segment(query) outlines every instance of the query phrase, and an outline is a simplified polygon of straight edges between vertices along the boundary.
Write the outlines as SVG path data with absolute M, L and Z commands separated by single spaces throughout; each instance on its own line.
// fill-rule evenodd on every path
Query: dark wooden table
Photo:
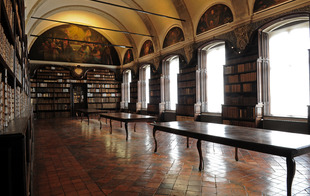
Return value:
M 93 109 L 75 109 L 75 112 L 79 113 L 81 117 L 81 123 L 83 120 L 83 116 L 86 116 L 88 119 L 88 126 L 89 124 L 89 115 L 94 114 L 106 113 L 110 111 L 107 110 Z
M 101 128 L 101 117 L 108 119 L 110 119 L 110 132 L 112 135 L 112 120 L 120 121 L 125 123 L 126 139 L 127 141 L 128 139 L 128 123 L 131 122 L 153 122 L 158 118 L 154 116 L 144 115 L 143 115 L 128 113 L 116 112 L 118 113 L 107 113 L 105 114 L 101 113 L 100 116 L 100 130 Z M 134 126 L 134 131 L 136 131 L 136 123 Z
M 200 159 L 199 168 L 201 170 L 203 169 L 204 165 L 201 149 L 201 141 L 208 141 L 226 145 L 236 147 L 236 160 L 238 160 L 238 148 L 241 148 L 254 151 L 275 155 L 286 157 L 287 171 L 287 195 L 291 195 L 292 184 L 296 168 L 294 157 L 296 157 L 310 152 L 310 135 L 269 130 L 237 126 L 200 122 L 175 121 L 173 122 L 164 122 L 152 123 L 153 127 L 153 135 L 155 143 L 155 152 L 157 152 L 157 143 L 155 135 L 157 130 L 193 138 L 197 139 L 197 147 Z

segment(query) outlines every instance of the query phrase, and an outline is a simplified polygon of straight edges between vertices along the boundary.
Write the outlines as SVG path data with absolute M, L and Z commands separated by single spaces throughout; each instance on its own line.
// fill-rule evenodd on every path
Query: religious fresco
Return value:
M 163 47 L 164 48 L 179 42 L 184 41 L 184 35 L 182 29 L 178 27 L 175 27 L 170 30 L 169 31 L 166 36 L 164 40 Z
M 278 4 L 284 2 L 288 0 L 256 0 L 255 2 L 253 11 L 254 13 L 267 8 Z
M 133 53 L 131 49 L 128 49 L 125 54 L 124 57 L 123 64 L 126 64 L 132 62 L 134 60 Z
M 29 57 L 32 60 L 57 61 L 63 62 L 86 63 L 96 64 L 115 65 L 120 65 L 120 61 L 117 52 L 113 46 L 107 46 L 111 44 L 106 38 L 96 31 L 90 28 L 81 26 L 73 25 L 62 25 L 53 28 L 45 32 L 37 38 L 30 50 Z M 78 40 L 82 42 L 72 41 L 68 40 Z M 96 42 L 94 43 L 87 43 L 89 42 Z
M 214 28 L 233 21 L 233 16 L 231 11 L 229 7 L 225 5 L 221 4 L 217 4 L 209 8 L 202 16 L 199 21 L 196 32 L 197 35 Z
M 154 53 L 154 49 L 153 44 L 151 40 L 147 40 L 147 42 L 146 40 L 142 46 L 140 53 L 140 57 L 142 57 L 149 54 Z

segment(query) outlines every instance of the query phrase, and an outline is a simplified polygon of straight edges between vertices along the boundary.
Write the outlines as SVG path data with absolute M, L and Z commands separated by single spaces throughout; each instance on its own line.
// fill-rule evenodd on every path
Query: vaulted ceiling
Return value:
M 101 0 L 103 1 L 123 6 L 169 16 L 185 20 L 183 21 L 143 13 L 89 0 L 25 0 L 26 32 L 28 36 L 28 49 L 30 49 L 36 38 L 29 36 L 32 34 L 39 35 L 52 28 L 61 25 L 59 23 L 35 19 L 31 17 L 37 17 L 63 21 L 124 31 L 154 36 L 152 37 L 144 36 L 97 29 L 97 31 L 109 40 L 111 44 L 132 46 L 134 55 L 137 57 L 140 49 L 144 42 L 150 38 L 153 42 L 155 52 L 163 52 L 168 49 L 163 50 L 163 42 L 168 31 L 173 27 L 180 27 L 184 33 L 185 43 L 189 43 L 199 41 L 213 36 L 212 34 L 217 32 L 196 35 L 196 29 L 200 18 L 205 13 L 207 9 L 216 4 L 224 4 L 230 8 L 234 17 L 232 24 L 231 23 L 217 31 L 231 31 L 233 27 L 252 20 L 254 0 L 155 0 Z M 116 49 L 121 61 L 124 56 L 126 49 L 118 47 Z

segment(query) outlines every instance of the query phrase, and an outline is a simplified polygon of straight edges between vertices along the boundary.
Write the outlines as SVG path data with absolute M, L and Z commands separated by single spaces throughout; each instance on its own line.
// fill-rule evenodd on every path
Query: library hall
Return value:
M 310 196 L 310 0 L 74 0 L 0 0 L 0 196 L 7 196 Z

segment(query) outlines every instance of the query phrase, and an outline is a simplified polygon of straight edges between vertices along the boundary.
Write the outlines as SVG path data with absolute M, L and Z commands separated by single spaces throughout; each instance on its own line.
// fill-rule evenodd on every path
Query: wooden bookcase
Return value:
M 158 115 L 159 113 L 159 104 L 161 101 L 160 81 L 160 73 L 156 72 L 152 70 L 151 73 L 151 77 L 149 80 L 150 99 L 150 103 L 148 104 L 147 111 L 150 114 L 154 115 Z
M 1 159 L 0 164 L 0 183 L 1 195 L 31 195 L 32 168 L 33 158 L 33 141 L 32 110 L 30 102 L 30 84 L 28 72 L 29 68 L 27 57 L 27 39 L 25 33 L 25 25 L 24 0 L 0 0 L 0 155 Z
M 222 118 L 224 124 L 229 124 L 242 126 L 257 127 L 260 118 L 257 114 L 256 108 L 257 102 L 257 66 L 256 61 L 243 62 L 245 63 L 232 64 L 224 66 L 224 104 L 222 107 Z
M 128 111 L 131 112 L 135 113 L 137 112 L 136 110 L 138 99 L 138 80 L 137 78 L 133 78 L 133 79 L 130 84 L 130 102 L 128 104 Z
M 44 66 L 37 69 L 35 74 L 31 79 L 31 97 L 34 108 L 34 112 L 38 118 L 67 117 L 71 117 L 73 106 L 73 97 L 72 88 L 73 84 L 85 84 L 87 87 L 87 92 L 86 99 L 88 108 L 107 109 L 114 110 L 118 109 L 121 95 L 120 82 L 115 80 L 115 73 L 105 69 L 93 69 L 89 70 L 84 78 L 80 79 L 73 78 L 71 74 L 71 70 L 68 68 L 60 66 Z
M 31 78 L 31 95 L 32 103 L 34 108 L 34 112 L 38 118 L 45 118 L 60 117 L 60 116 L 64 117 L 68 117 L 71 115 L 70 108 L 71 107 L 70 102 L 70 85 L 69 81 L 71 77 L 70 75 L 70 71 L 65 69 L 61 67 L 51 66 L 47 66 L 37 69 L 35 77 Z
M 181 69 L 178 75 L 178 103 L 176 106 L 176 115 L 179 116 L 194 116 L 194 105 L 196 101 L 196 67 L 189 67 Z
M 115 73 L 112 72 L 106 69 L 96 69 L 87 72 L 87 98 L 88 108 L 107 109 L 116 110 L 114 109 L 119 109 L 119 105 L 121 98 L 121 89 L 120 82 L 115 80 Z

